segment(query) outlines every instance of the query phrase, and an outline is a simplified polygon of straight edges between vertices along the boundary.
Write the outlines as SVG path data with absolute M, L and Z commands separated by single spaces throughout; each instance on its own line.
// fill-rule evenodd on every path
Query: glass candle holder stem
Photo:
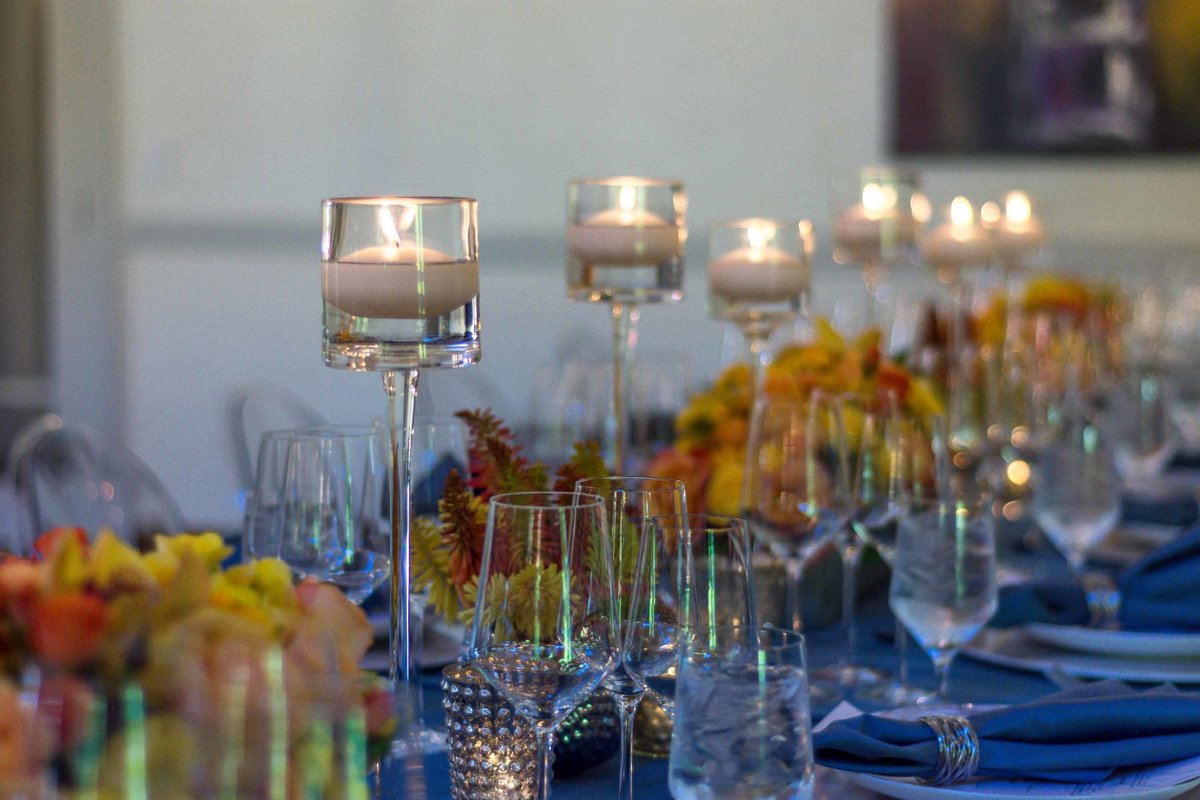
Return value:
M 411 510 L 411 458 L 413 423 L 418 386 L 418 369 L 389 370 L 382 373 L 388 408 L 387 423 L 390 447 L 390 502 L 391 558 L 389 650 L 389 679 L 393 685 L 411 692 L 419 702 L 420 691 L 412 691 L 413 665 L 411 626 L 411 597 L 407 588 L 411 586 L 411 559 L 410 536 Z M 397 382 L 397 371 L 402 380 Z
M 634 303 L 612 303 L 613 333 L 613 391 L 612 414 L 608 426 L 612 444 L 612 459 L 614 474 L 623 474 L 625 453 L 628 442 L 628 415 L 630 395 L 638 341 L 638 324 L 641 309 Z

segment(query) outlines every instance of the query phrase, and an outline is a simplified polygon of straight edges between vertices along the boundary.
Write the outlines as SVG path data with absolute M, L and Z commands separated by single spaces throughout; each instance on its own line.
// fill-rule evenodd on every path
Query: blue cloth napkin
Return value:
M 1122 499 L 1122 517 L 1125 521 L 1182 527 L 1196 523 L 1200 518 L 1200 504 L 1191 493 L 1174 493 L 1164 496 L 1158 496 L 1135 494 L 1127 494 Z
M 1139 692 L 1117 682 L 1100 682 L 1065 691 L 1028 703 L 968 716 L 980 743 L 979 776 L 1014 777 L 1081 783 L 1105 780 L 1116 768 L 1148 766 L 1200 755 L 1200 695 L 1166 686 Z M 833 723 L 814 736 L 815 760 L 826 767 L 893 777 L 931 777 L 939 760 L 935 733 L 926 723 L 863 715 Z
M 1124 572 L 1117 583 L 1121 598 L 1118 614 L 1121 629 L 1142 631 L 1183 632 L 1200 631 L 1200 526 L 1184 533 L 1173 542 L 1157 550 Z M 993 627 L 1006 627 L 1033 622 L 1045 622 L 1055 624 L 1087 624 L 1090 615 L 1082 587 L 1066 581 L 1043 581 L 1008 586 L 1001 588 L 997 612 L 989 623 Z

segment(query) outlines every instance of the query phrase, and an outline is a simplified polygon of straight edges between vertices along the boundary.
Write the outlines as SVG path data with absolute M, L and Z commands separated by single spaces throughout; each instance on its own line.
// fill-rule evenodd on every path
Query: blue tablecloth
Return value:
M 1055 685 L 1035 674 L 1000 668 L 960 657 L 953 666 L 951 676 L 951 699 L 984 703 L 1006 703 L 1030 700 L 1056 690 Z M 443 753 L 404 763 L 390 763 L 385 768 L 383 797 L 387 800 L 440 800 L 450 797 L 447 761 Z M 883 597 L 872 599 L 860 613 L 860 661 L 894 672 L 896 666 L 896 656 L 891 644 L 893 622 Z M 554 800 L 589 800 L 614 796 L 617 785 L 617 763 L 615 759 L 579 775 L 553 782 Z M 666 759 L 638 758 L 635 763 L 635 794 L 638 800 L 669 800 Z M 807 632 L 810 667 L 834 662 L 843 643 L 840 626 L 835 625 Z M 426 720 L 440 726 L 443 722 L 438 674 L 424 675 Z M 929 659 L 914 644 L 909 651 L 910 674 L 913 683 L 929 687 L 934 683 Z M 814 708 L 814 715 L 818 720 L 829 708 Z

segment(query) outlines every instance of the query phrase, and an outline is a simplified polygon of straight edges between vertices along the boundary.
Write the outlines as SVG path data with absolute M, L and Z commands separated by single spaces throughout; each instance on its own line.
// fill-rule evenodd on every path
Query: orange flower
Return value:
M 688 510 L 692 513 L 702 513 L 706 489 L 711 472 L 710 457 L 706 451 L 696 450 L 684 452 L 671 448 L 660 453 L 647 467 L 647 474 L 664 478 L 681 480 L 684 484 L 689 506 Z
M 46 663 L 52 666 L 67 668 L 79 667 L 87 663 L 97 655 L 101 644 L 108 611 L 102 599 L 94 595 L 81 592 L 64 592 L 49 595 L 38 600 L 33 609 L 30 639 L 34 652 Z
M 47 531 L 36 539 L 34 543 L 34 550 L 41 559 L 48 559 L 60 545 L 60 541 L 65 537 L 74 536 L 82 549 L 87 549 L 88 541 L 86 530 L 81 527 L 60 526 Z

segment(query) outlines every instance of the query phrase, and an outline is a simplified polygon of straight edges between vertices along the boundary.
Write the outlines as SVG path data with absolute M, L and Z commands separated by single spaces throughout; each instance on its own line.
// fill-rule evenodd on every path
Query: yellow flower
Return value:
M 211 532 L 196 534 L 181 534 L 173 536 L 159 535 L 155 537 L 156 550 L 181 556 L 185 552 L 195 553 L 210 571 L 218 570 L 222 562 L 232 554 L 233 549 L 227 545 L 219 534 Z
M 62 537 L 59 544 L 52 553 L 49 560 L 49 573 L 50 577 L 48 589 L 57 592 L 72 591 L 82 589 L 88 578 L 88 569 L 85 548 L 75 536 Z
M 141 556 L 142 565 L 154 578 L 160 587 L 165 587 L 174 579 L 179 570 L 180 560 L 173 552 L 153 551 Z
M 102 591 L 134 590 L 154 588 L 159 585 L 155 575 L 145 564 L 137 551 L 128 545 L 120 541 L 111 530 L 103 530 L 90 550 L 89 569 L 91 581 L 95 587 Z
M 515 630 L 520 635 L 535 641 L 540 641 L 552 635 L 558 624 L 561 610 L 562 582 L 558 567 L 554 565 L 540 566 L 536 564 L 530 564 L 508 578 L 506 597 L 506 612 Z
M 741 511 L 740 506 L 744 467 L 743 462 L 743 451 L 739 448 L 724 448 L 714 453 L 712 475 L 708 484 L 705 499 L 705 507 L 707 511 L 717 514 L 736 515 Z

